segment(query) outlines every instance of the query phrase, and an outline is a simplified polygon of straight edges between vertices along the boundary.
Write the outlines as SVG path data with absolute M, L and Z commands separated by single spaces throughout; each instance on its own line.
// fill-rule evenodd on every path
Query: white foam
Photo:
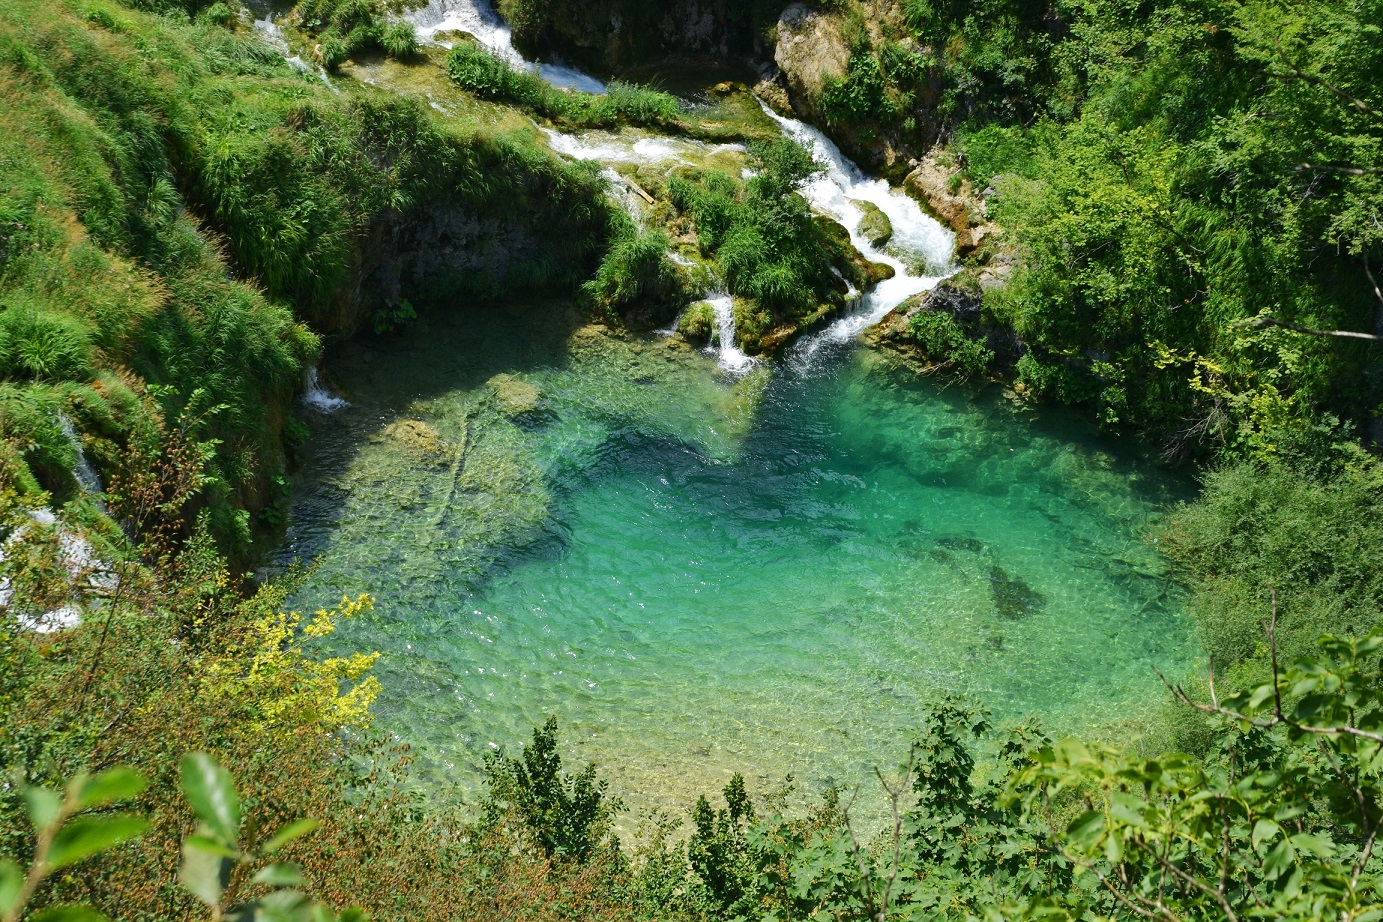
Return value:
M 349 402 L 327 390 L 320 382 L 318 369 L 314 366 L 308 371 L 305 382 L 305 388 L 301 400 L 304 404 L 324 414 L 329 414 L 350 406 Z
M 594 94 L 602 94 L 607 90 L 604 83 L 576 69 L 557 64 L 528 62 L 513 46 L 511 29 L 485 0 L 432 0 L 426 6 L 405 16 L 415 27 L 419 40 L 451 47 L 451 43 L 436 39 L 438 33 L 452 31 L 464 32 L 475 38 L 481 45 L 515 69 L 535 72 L 545 81 L 556 87 Z
M 807 149 L 824 170 L 799 190 L 814 209 L 840 222 L 849 233 L 852 244 L 870 261 L 890 265 L 895 272 L 894 276 L 875 285 L 858 299 L 855 309 L 818 332 L 802 339 L 792 350 L 792 357 L 807 365 L 822 346 L 849 342 L 909 297 L 932 288 L 953 271 L 954 235 L 922 210 L 919 204 L 881 179 L 868 177 L 822 132 L 795 119 L 780 116 L 760 101 L 764 112 Z M 861 232 L 864 214 L 859 204 L 862 200 L 877 206 L 893 224 L 893 236 L 883 248 L 874 246 Z

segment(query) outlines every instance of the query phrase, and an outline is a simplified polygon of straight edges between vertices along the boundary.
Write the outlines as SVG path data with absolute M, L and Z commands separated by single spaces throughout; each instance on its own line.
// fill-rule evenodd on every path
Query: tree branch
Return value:
M 1340 338 L 1355 339 L 1371 342 L 1383 342 L 1383 336 L 1352 331 L 1336 330 L 1323 330 L 1305 327 L 1279 320 L 1273 317 L 1265 315 L 1237 322 L 1232 327 L 1239 329 L 1259 329 L 1271 326 L 1278 327 L 1294 332 L 1309 335 Z
M 1353 176 L 1379 175 L 1383 173 L 1383 169 L 1364 169 L 1353 167 L 1338 166 L 1334 165 L 1314 164 L 1307 162 L 1301 164 L 1296 168 L 1298 172 L 1312 171 L 1317 172 L 1327 172 Z

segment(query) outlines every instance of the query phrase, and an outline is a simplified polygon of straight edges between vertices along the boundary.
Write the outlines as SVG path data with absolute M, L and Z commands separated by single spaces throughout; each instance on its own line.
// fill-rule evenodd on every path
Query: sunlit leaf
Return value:
M 55 870 L 69 866 L 140 835 L 148 828 L 149 824 L 145 818 L 132 814 L 114 814 L 110 815 L 79 817 L 65 824 L 54 838 L 48 857 L 51 868 Z
M 106 922 L 106 916 L 88 905 L 80 904 L 72 904 L 49 907 L 29 917 L 30 922 Z
M 276 862 L 268 865 L 255 874 L 253 878 L 254 882 L 277 887 L 298 887 L 306 885 L 301 872 L 298 866 L 290 863 Z
M 62 811 L 62 802 L 60 796 L 50 789 L 38 786 L 24 787 L 23 796 L 33 826 L 36 831 L 45 829 L 56 821 Z
M 147 786 L 145 779 L 138 773 L 128 767 L 118 767 L 94 776 L 79 779 L 77 783 L 78 808 L 84 810 L 128 800 L 140 794 Z
M 179 877 L 182 886 L 209 907 L 218 906 L 225 889 L 229 883 L 234 861 L 214 851 L 184 842 Z
M 19 894 L 23 886 L 24 875 L 19 866 L 14 861 L 7 858 L 0 858 L 0 915 L 7 914 L 13 911 L 18 900 Z
M 286 825 L 265 843 L 262 850 L 264 855 L 272 855 L 288 843 L 319 828 L 321 824 L 317 819 L 301 819 Z
M 181 761 L 182 790 L 199 818 L 213 834 L 230 846 L 237 842 L 240 823 L 240 807 L 232 776 L 209 756 L 203 753 L 190 753 Z

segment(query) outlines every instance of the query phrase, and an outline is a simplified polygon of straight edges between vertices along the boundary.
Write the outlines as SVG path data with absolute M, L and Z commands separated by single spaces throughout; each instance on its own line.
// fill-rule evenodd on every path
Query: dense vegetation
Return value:
M 359 905 L 377 918 L 927 919 L 940 917 L 1373 919 L 1383 912 L 1375 845 L 1382 814 L 1380 464 L 1364 445 L 1379 410 L 1379 356 L 1379 324 L 1382 9 L 1377 2 L 1170 0 L 1152 3 L 905 0 L 901 19 L 873 29 L 856 2 L 826 4 L 850 28 L 851 59 L 820 100 L 833 131 L 862 147 L 885 135 L 917 149 L 942 134 L 1018 256 L 1011 278 L 985 295 L 984 322 L 1017 332 L 1026 349 L 1012 372 L 1024 393 L 1078 405 L 1179 460 L 1206 464 L 1204 497 L 1172 515 L 1155 537 L 1184 571 L 1213 677 L 1176 692 L 1167 732 L 1132 751 L 1045 738 L 1037 726 L 995 729 L 972 704 L 940 700 L 896 753 L 880 753 L 892 823 L 871 841 L 854 822 L 852 792 L 836 791 L 803 816 L 782 791 L 756 800 L 738 777 L 715 804 L 703 797 L 683 834 L 664 816 L 632 852 L 611 833 L 618 810 L 594 767 L 565 772 L 553 721 L 520 753 L 491 759 L 489 794 L 476 815 L 436 806 L 408 792 L 408 758 L 369 729 L 370 654 L 317 660 L 306 644 L 371 604 L 363 597 L 305 619 L 282 609 L 292 581 L 245 592 L 223 553 L 245 554 L 260 509 L 269 525 L 293 433 L 289 405 L 323 340 L 455 295 L 551 286 L 580 294 L 608 319 L 685 303 L 687 281 L 666 259 L 671 239 L 607 205 L 595 169 L 558 162 L 526 132 L 437 117 L 423 104 L 351 83 L 339 94 L 281 61 L 219 3 L 6 0 L 0 22 L 0 509 L 7 597 L 0 629 L 0 762 L 21 772 L 0 796 L 0 910 L 7 922 L 30 906 L 83 902 L 121 918 L 182 918 L 290 885 L 331 906 Z M 755 147 L 753 178 L 686 169 L 666 180 L 667 219 L 737 296 L 742 332 L 808 320 L 840 304 L 838 270 L 867 273 L 795 193 L 812 164 L 787 142 Z M 463 42 L 448 59 L 448 77 L 470 92 L 566 125 L 698 129 L 669 95 L 617 83 L 605 98 L 562 93 Z M 536 241 L 542 260 L 482 261 L 457 272 L 378 280 L 381 254 L 419 223 L 498 214 Z M 328 68 L 371 50 L 413 59 L 417 42 L 384 3 L 311 0 L 297 10 Z M 655 4 L 504 2 L 520 41 L 548 49 L 589 34 L 590 23 L 622 15 L 637 58 L 658 48 Z M 919 312 L 908 323 L 915 340 L 977 379 L 996 357 L 943 314 Z M 79 491 L 68 425 L 107 481 L 105 512 Z M 759 3 L 719 12 L 748 49 L 778 10 Z M 283 867 L 250 879 L 281 828 L 306 817 L 323 826 L 282 846 Z M 98 599 L 78 628 L 37 634 L 33 619 Z M 201 752 L 234 769 L 244 816 L 224 810 L 229 782 Z M 179 847 L 204 863 L 177 877 Z M 575 42 L 579 53 L 608 62 L 611 49 Z

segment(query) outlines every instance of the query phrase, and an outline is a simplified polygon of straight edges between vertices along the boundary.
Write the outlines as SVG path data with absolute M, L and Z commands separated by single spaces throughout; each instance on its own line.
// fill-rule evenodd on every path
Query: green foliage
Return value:
M 19 776 L 13 784 L 27 809 L 33 844 L 32 857 L 28 871 L 10 857 L 0 857 L 0 921 L 18 922 L 46 878 L 141 835 L 149 824 L 134 813 L 101 809 L 133 799 L 145 788 L 144 778 L 126 768 L 114 768 L 96 775 L 79 774 L 66 784 L 62 792 L 29 783 Z M 87 906 L 67 905 L 48 909 L 34 918 L 106 919 Z
M 1010 230 L 1024 257 L 1009 290 L 992 301 L 1032 348 L 1028 382 L 1063 399 L 1093 403 L 1103 421 L 1144 431 L 1176 459 L 1219 453 L 1261 459 L 1326 451 L 1377 406 L 1380 359 L 1376 347 L 1244 323 L 1263 315 L 1315 329 L 1371 330 L 1377 305 L 1365 269 L 1383 260 L 1377 231 L 1356 216 L 1376 212 L 1382 191 L 1372 174 L 1347 167 L 1376 157 L 1383 134 L 1367 76 L 1378 68 L 1377 50 L 1358 44 L 1379 27 L 1377 10 L 1320 4 L 1197 4 L 1165 3 L 1156 15 L 1089 20 L 1073 33 L 1094 69 L 1085 111 L 1058 132 L 1052 124 L 1022 135 L 986 128 L 972 134 L 978 178 L 997 169 L 1027 177 L 1003 181 L 991 212 Z
M 12 379 L 33 379 L 41 381 L 82 380 L 90 376 L 92 343 L 89 329 L 74 317 L 62 313 L 42 311 L 26 306 L 14 306 L 0 312 L 0 376 Z
M 754 904 L 746 899 L 757 883 L 758 869 L 748 845 L 748 829 L 757 820 L 741 774 L 735 773 L 723 792 L 727 808 L 714 810 L 705 796 L 700 797 L 692 812 L 692 819 L 695 829 L 686 847 L 688 864 L 705 889 L 705 897 L 720 915 L 729 917 L 746 914 Z
M 1032 906 L 1033 915 L 1077 919 L 1087 914 L 1129 916 L 1151 910 L 1179 918 L 1233 918 L 1241 908 L 1256 907 L 1255 914 L 1278 919 L 1371 918 L 1383 911 L 1374 837 L 1383 801 L 1380 784 L 1379 655 L 1383 639 L 1376 632 L 1357 640 L 1322 637 L 1318 654 L 1285 670 L 1274 669 L 1267 683 L 1198 708 L 1217 724 L 1217 750 L 1205 761 L 1174 754 L 1145 759 L 1069 740 L 1037 751 L 1034 763 L 1018 778 L 1014 800 L 1027 814 L 1054 816 L 1052 805 L 1061 795 L 1078 797 L 1084 810 L 1063 827 L 1053 822 L 1052 836 L 1090 889 L 1084 893 L 1055 891 Z
M 985 372 L 994 358 L 993 352 L 987 348 L 983 342 L 969 338 L 954 319 L 947 314 L 934 311 L 920 310 L 912 314 L 908 321 L 909 332 L 925 354 L 960 376 L 966 378 Z
M 843 302 L 843 286 L 832 270 L 837 263 L 853 271 L 841 244 L 827 235 L 817 223 L 797 188 L 821 169 L 806 150 L 788 138 L 751 146 L 750 153 L 757 172 L 746 184 L 718 170 L 671 176 L 667 185 L 669 198 L 675 208 L 693 222 L 701 250 L 712 257 L 730 292 L 752 301 L 766 313 L 761 323 L 736 325 L 746 349 L 754 349 L 753 337 L 745 337 L 746 327 L 766 329 L 773 320 L 799 321 L 826 306 L 828 310 Z
M 1275 600 L 1277 611 L 1277 642 L 1282 655 L 1290 660 L 1311 654 L 1316 638 L 1325 632 L 1364 634 L 1374 627 L 1383 606 L 1383 574 L 1378 566 L 1377 549 L 1383 540 L 1383 511 L 1379 507 L 1383 473 L 1375 461 L 1350 466 L 1333 477 L 1317 479 L 1287 465 L 1239 464 L 1208 474 L 1201 500 L 1178 510 L 1159 531 L 1160 545 L 1187 575 L 1194 591 L 1190 605 L 1204 647 L 1231 688 L 1261 681 L 1269 668 L 1261 630 L 1262 612 Z
M 180 761 L 181 790 L 201 823 L 194 833 L 183 840 L 179 877 L 181 885 L 211 910 L 215 918 L 240 919 L 273 918 L 291 922 L 333 922 L 338 918 L 328 906 L 313 903 L 301 890 L 306 884 L 301 868 L 293 863 L 268 860 L 284 847 L 321 826 L 317 820 L 295 820 L 251 848 L 241 841 L 242 814 L 239 796 L 231 774 L 205 753 L 190 753 Z M 233 884 L 244 877 L 237 874 L 238 867 L 246 873 L 257 863 L 263 863 L 248 879 L 264 893 L 244 902 L 233 901 Z M 349 909 L 338 916 L 343 922 L 362 922 L 367 917 L 358 909 Z
M 552 717 L 540 728 L 535 727 L 532 741 L 519 758 L 509 758 L 499 751 L 489 755 L 486 767 L 491 796 L 486 809 L 494 816 L 512 809 L 529 834 L 534 837 L 545 855 L 580 862 L 585 861 L 597 850 L 612 845 L 611 823 L 614 817 L 623 807 L 620 801 L 606 795 L 607 781 L 598 778 L 595 764 L 591 763 L 575 775 L 568 775 L 562 768 L 561 756 L 557 751 L 557 720 Z
M 1036 140 L 1035 133 L 1017 127 L 990 124 L 978 130 L 966 133 L 959 140 L 964 155 L 966 171 L 980 189 L 990 185 L 997 174 L 1008 173 L 1030 176 L 1034 168 L 1033 145 Z
M 611 221 L 616 225 L 611 234 L 612 242 L 602 259 L 595 275 L 581 286 L 583 293 L 598 310 L 612 317 L 635 308 L 657 323 L 669 319 L 687 299 L 687 292 L 679 274 L 667 257 L 668 239 L 662 230 L 639 231 L 623 212 L 612 212 Z
M 896 114 L 895 106 L 887 94 L 884 76 L 877 59 L 867 50 L 858 49 L 850 56 L 846 75 L 841 78 L 830 77 L 826 80 L 821 96 L 821 107 L 828 124 L 834 127 L 849 127 L 862 137 L 873 136 L 873 125 L 879 121 L 892 119 Z
M 417 56 L 420 52 L 420 47 L 414 26 L 410 23 L 405 21 L 396 21 L 386 26 L 381 33 L 379 41 L 381 47 L 389 56 L 401 60 L 407 60 Z
M 302 0 L 298 5 L 299 20 L 305 29 L 319 36 L 322 62 L 328 69 L 335 69 L 348 58 L 363 51 L 377 49 L 397 59 L 406 61 L 419 55 L 420 47 L 412 24 L 402 20 L 389 21 L 388 14 L 399 11 L 401 4 L 395 0 Z

